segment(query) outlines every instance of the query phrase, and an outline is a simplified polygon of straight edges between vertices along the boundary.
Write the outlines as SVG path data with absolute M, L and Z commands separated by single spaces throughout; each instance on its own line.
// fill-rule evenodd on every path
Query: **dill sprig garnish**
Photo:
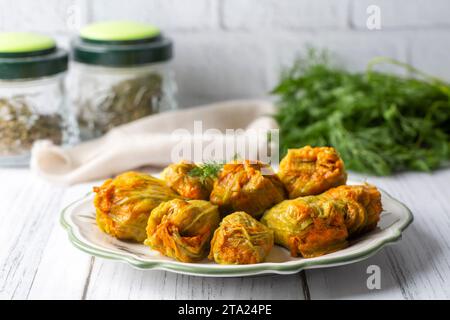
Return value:
M 222 169 L 224 164 L 219 162 L 211 161 L 213 162 L 209 162 L 201 164 L 200 164 L 195 167 L 188 172 L 188 175 L 192 177 L 198 177 L 201 183 L 203 184 L 209 179 L 213 179 L 217 177 L 219 173 Z

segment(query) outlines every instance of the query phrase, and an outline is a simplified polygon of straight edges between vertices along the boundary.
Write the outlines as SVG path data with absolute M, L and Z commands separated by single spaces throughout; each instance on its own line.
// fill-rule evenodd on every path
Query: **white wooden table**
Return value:
M 162 271 L 140 271 L 122 263 L 91 257 L 72 246 L 59 222 L 60 211 L 64 206 L 87 192 L 92 184 L 80 185 L 68 188 L 52 185 L 35 177 L 27 169 L 0 169 L 0 299 L 329 299 L 450 299 L 450 169 L 441 170 L 431 174 L 411 173 L 385 178 L 351 175 L 351 180 L 366 180 L 381 187 L 406 204 L 414 212 L 415 220 L 399 243 L 384 249 L 374 256 L 362 262 L 336 268 L 309 270 L 294 275 L 284 276 L 277 275 L 242 278 L 207 278 L 179 275 Z M 381 269 L 381 290 L 368 290 L 366 283 L 368 276 L 366 272 L 369 265 L 378 265 Z

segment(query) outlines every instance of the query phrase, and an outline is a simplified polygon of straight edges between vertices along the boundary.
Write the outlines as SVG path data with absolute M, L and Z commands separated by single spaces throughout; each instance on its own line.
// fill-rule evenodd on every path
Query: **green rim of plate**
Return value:
M 280 274 L 285 273 L 293 273 L 316 266 L 319 267 L 325 267 L 340 264 L 345 264 L 357 262 L 365 259 L 373 255 L 386 245 L 393 243 L 400 239 L 404 230 L 413 222 L 414 218 L 410 209 L 404 204 L 379 187 L 378 189 L 383 193 L 391 200 L 401 205 L 409 217 L 395 230 L 391 236 L 382 239 L 382 240 L 362 251 L 341 257 L 330 257 L 322 256 L 320 261 L 305 259 L 297 261 L 291 261 L 285 265 L 281 263 L 274 263 L 275 265 L 265 263 L 261 264 L 242 265 L 234 266 L 227 265 L 220 268 L 213 268 L 193 263 L 189 263 L 158 261 L 151 262 L 145 261 L 141 261 L 137 258 L 126 256 L 94 247 L 77 238 L 71 226 L 65 219 L 65 215 L 68 209 L 89 197 L 93 192 L 90 192 L 80 199 L 70 204 L 62 210 L 60 223 L 68 231 L 69 239 L 76 247 L 85 252 L 92 255 L 103 258 L 127 262 L 131 265 L 139 269 L 149 269 L 170 271 L 198 276 L 221 276 L 226 277 L 276 273 Z

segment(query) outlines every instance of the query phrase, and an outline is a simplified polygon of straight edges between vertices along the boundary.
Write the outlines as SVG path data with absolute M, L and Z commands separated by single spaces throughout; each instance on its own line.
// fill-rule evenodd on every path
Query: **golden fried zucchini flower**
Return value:
M 345 202 L 346 208 L 345 222 L 350 236 L 352 236 L 371 231 L 376 228 L 377 224 L 380 219 L 380 215 L 382 211 L 381 195 L 376 187 L 368 184 L 363 185 L 346 185 L 333 188 L 324 193 L 323 195 L 342 200 Z
M 183 262 L 195 262 L 203 259 L 207 256 L 211 239 L 220 221 L 220 216 L 218 207 L 207 201 L 201 200 L 187 200 L 177 199 L 162 203 L 152 211 L 147 223 L 147 238 L 144 243 L 154 249 L 167 256 Z
M 292 200 L 286 200 L 282 202 L 265 212 L 265 213 L 260 221 L 274 231 L 275 243 L 279 244 L 289 249 L 293 257 L 300 255 L 306 258 L 315 257 L 336 251 L 345 248 L 348 244 L 346 240 L 348 235 L 347 229 L 344 221 L 345 211 L 345 206 L 343 201 L 333 199 L 321 195 L 315 196 L 300 197 Z
M 147 221 L 151 211 L 162 202 L 180 197 L 174 192 L 161 180 L 143 173 L 133 172 L 126 172 L 113 179 L 109 179 L 104 182 L 102 186 L 92 188 L 96 194 L 94 200 L 94 205 L 96 209 L 96 216 L 97 224 L 101 230 L 119 239 L 128 240 L 134 240 L 138 242 L 144 241 L 146 237 L 146 231 Z
M 208 200 L 213 187 L 214 181 L 213 177 L 209 176 L 204 177 L 190 174 L 197 168 L 199 168 L 195 163 L 181 162 L 177 164 L 172 164 L 165 168 L 162 173 L 162 179 L 164 179 L 169 187 L 170 187 L 183 197 L 189 199 Z
M 219 228 L 215 231 L 214 236 L 211 242 L 211 250 L 209 255 L 209 259 L 213 260 L 217 263 L 222 264 L 251 264 L 263 262 L 273 246 L 274 240 L 273 231 L 243 211 L 233 213 L 225 217 L 220 224 Z
M 259 162 L 255 163 L 251 163 L 247 160 L 241 163 L 237 162 L 228 163 L 224 166 L 215 183 L 209 200 L 214 204 L 218 205 L 221 212 L 225 214 L 237 211 L 243 211 L 254 217 L 258 217 L 262 215 L 265 210 L 282 201 L 286 198 L 286 194 L 283 184 L 275 174 L 263 174 L 262 170 L 271 171 L 270 166 Z
M 316 195 L 321 193 L 329 189 L 346 183 L 347 177 L 343 162 L 335 149 L 331 147 L 317 147 L 313 148 L 308 146 L 298 149 L 289 149 L 287 154 L 280 163 L 278 175 L 285 186 L 289 194 L 289 198 L 293 199 L 301 196 Z

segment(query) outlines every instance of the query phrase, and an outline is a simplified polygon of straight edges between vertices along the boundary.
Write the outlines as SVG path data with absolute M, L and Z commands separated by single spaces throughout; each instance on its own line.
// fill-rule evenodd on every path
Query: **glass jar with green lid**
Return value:
M 0 33 L 0 165 L 13 166 L 28 165 L 31 148 L 36 140 L 49 140 L 58 146 L 74 142 L 77 137 L 76 123 L 72 120 L 65 102 L 64 79 L 68 62 L 68 53 L 57 47 L 53 39 L 44 35 L 32 33 Z
M 73 64 L 69 81 L 71 104 L 77 116 L 81 137 L 85 140 L 100 136 L 116 126 L 165 110 L 173 109 L 175 105 L 174 95 L 176 88 L 169 62 L 172 57 L 172 42 L 161 34 L 156 27 L 142 23 L 122 21 L 112 21 L 93 24 L 82 29 L 79 36 L 72 43 Z

